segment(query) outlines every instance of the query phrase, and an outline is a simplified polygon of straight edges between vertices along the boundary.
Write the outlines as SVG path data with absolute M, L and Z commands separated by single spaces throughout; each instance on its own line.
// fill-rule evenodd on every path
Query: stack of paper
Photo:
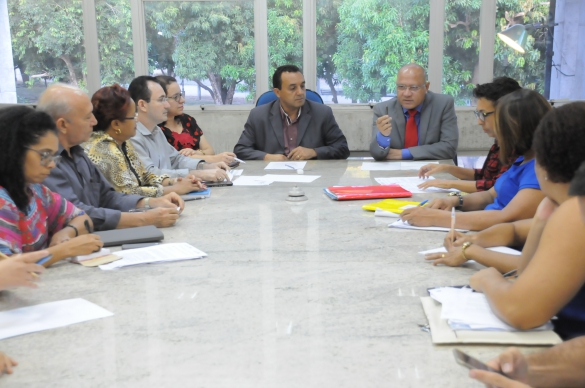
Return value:
M 481 293 L 476 293 L 469 288 L 461 288 L 443 287 L 429 290 L 431 297 L 442 304 L 441 319 L 447 320 L 451 329 L 456 330 L 500 331 L 520 331 L 505 323 L 493 313 L 485 295 Z M 550 321 L 543 325 L 528 331 L 535 331 L 552 330 L 552 325 Z
M 392 223 L 387 226 L 392 228 L 407 229 L 419 230 L 434 231 L 438 231 L 449 232 L 451 228 L 439 227 L 419 227 L 411 225 L 406 222 L 401 220 L 398 220 L 393 223 Z M 463 232 L 467 232 L 470 230 L 462 229 L 455 229 L 456 231 Z
M 388 178 L 374 178 L 378 183 L 382 185 L 388 185 L 397 184 L 414 194 L 417 193 L 442 192 L 458 192 L 458 189 L 444 189 L 432 187 L 423 190 L 417 187 L 419 185 L 435 178 L 431 177 L 426 179 L 422 179 L 417 177 L 390 177 Z
M 136 249 L 119 251 L 113 254 L 121 257 L 120 260 L 104 265 L 100 265 L 100 269 L 105 270 L 109 270 L 129 266 L 161 262 L 166 262 L 186 260 L 197 259 L 202 258 L 207 256 L 207 254 L 187 243 L 170 243 Z

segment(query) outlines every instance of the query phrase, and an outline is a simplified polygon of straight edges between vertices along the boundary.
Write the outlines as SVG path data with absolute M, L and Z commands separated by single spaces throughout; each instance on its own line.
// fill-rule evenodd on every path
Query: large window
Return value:
M 63 82 L 85 87 L 86 68 L 85 63 L 85 52 L 83 44 L 83 26 L 81 0 L 8 0 L 8 7 L 16 81 L 17 99 L 18 103 L 35 103 L 48 84 L 52 82 Z
M 254 17 L 252 1 L 225 2 L 145 2 L 145 17 L 149 68 L 152 75 L 164 74 L 176 76 L 186 94 L 186 105 L 212 104 L 224 105 L 253 103 L 255 88 L 254 49 Z
M 527 39 L 524 47 L 525 53 L 519 53 L 497 38 L 494 57 L 494 77 L 507 76 L 516 79 L 523 87 L 533 89 L 543 94 L 545 84 L 546 40 L 547 28 L 541 28 L 527 31 Z M 531 24 L 536 23 L 547 24 L 549 13 L 549 2 L 539 1 L 497 0 L 496 32 L 502 32 L 514 24 Z
M 479 47 L 480 43 L 479 28 L 479 22 L 481 2 L 477 1 L 468 2 L 452 1 L 446 1 L 444 32 L 443 83 L 442 88 L 443 92 L 454 97 L 456 105 L 473 105 L 472 91 L 479 78 Z
M 361 103 L 384 100 L 395 96 L 395 79 L 397 71 L 403 65 L 413 61 L 427 67 L 428 57 L 429 16 L 430 9 L 429 0 L 317 0 L 317 64 L 318 88 L 327 103 Z

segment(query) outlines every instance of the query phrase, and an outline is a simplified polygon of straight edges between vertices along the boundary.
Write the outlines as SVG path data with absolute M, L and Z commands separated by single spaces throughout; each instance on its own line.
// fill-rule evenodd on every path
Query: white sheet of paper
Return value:
M 361 170 L 366 171 L 396 171 L 401 170 L 401 163 L 399 162 L 363 162 L 362 165 Z
M 236 170 L 231 170 L 227 172 L 228 175 L 230 180 L 233 181 L 234 177 L 241 176 L 244 170 L 243 169 L 240 169 Z
M 130 250 L 124 250 L 113 253 L 123 258 L 111 263 L 98 266 L 103 270 L 110 270 L 123 267 L 149 263 L 164 262 L 187 260 L 203 258 L 207 256 L 207 254 L 187 243 L 171 243 Z
M 275 182 L 288 182 L 305 183 L 309 183 L 321 177 L 320 176 L 310 175 L 278 175 L 268 174 L 263 177 L 266 181 Z
M 486 249 L 497 252 L 502 253 L 513 255 L 521 255 L 521 251 L 516 250 L 508 247 L 502 246 L 499 246 L 495 247 L 491 247 Z M 440 247 L 440 248 L 431 249 L 423 251 L 421 251 L 418 253 L 424 255 L 434 253 L 446 253 L 447 251 L 444 247 Z
M 259 186 L 268 185 L 273 182 L 269 180 L 268 180 L 263 176 L 241 176 L 239 177 L 233 181 L 233 185 L 236 186 Z
M 438 162 L 434 161 L 408 161 L 404 162 L 401 162 L 401 170 L 414 170 L 418 171 L 422 167 L 428 164 L 439 164 Z
M 450 228 L 438 227 L 418 227 L 407 224 L 409 223 L 403 222 L 402 220 L 398 220 L 393 223 L 389 224 L 388 226 L 392 228 L 409 229 L 417 230 L 436 231 L 441 231 L 446 232 L 450 231 Z M 454 229 L 460 232 L 467 232 L 470 230 L 460 229 Z
M 115 315 L 101 307 L 82 298 L 71 299 L 47 303 L 0 312 L 0 340 L 20 335 L 66 326 L 73 324 Z
M 457 192 L 460 190 L 454 189 L 444 189 L 436 188 L 432 187 L 424 190 L 419 189 L 418 185 L 434 178 L 430 177 L 426 179 L 421 179 L 417 177 L 386 177 L 384 178 L 374 178 L 378 183 L 382 185 L 386 185 L 397 184 L 414 194 L 426 193 L 435 192 Z
M 376 209 L 375 212 L 375 217 L 387 217 L 398 218 L 399 216 L 399 214 L 387 211 L 380 209 Z
M 287 162 L 270 162 L 265 168 L 265 170 L 273 169 L 280 170 L 288 170 L 293 171 L 299 169 L 304 169 L 305 166 L 307 162 L 306 161 L 292 162 L 294 161 Z M 287 167 L 290 166 L 292 167 Z

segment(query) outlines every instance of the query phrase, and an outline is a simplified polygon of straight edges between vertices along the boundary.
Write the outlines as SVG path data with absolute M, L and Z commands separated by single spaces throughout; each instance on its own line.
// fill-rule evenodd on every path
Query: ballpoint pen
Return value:
M 4 254 L 0 252 L 0 260 L 9 259 L 9 257 Z M 40 260 L 44 262 L 51 259 L 52 257 L 52 255 L 50 255 L 45 258 Z M 34 272 L 30 272 L 30 274 L 37 278 L 40 276 L 38 274 Z M 37 262 L 37 264 L 43 264 L 38 262 Z
M 417 206 L 422 207 L 427 203 L 428 203 L 429 200 L 428 199 L 423 201 Z
M 450 233 L 451 237 L 451 241 L 452 245 L 454 243 L 455 233 L 455 224 L 456 222 L 455 209 L 453 206 L 451 214 L 451 228 Z

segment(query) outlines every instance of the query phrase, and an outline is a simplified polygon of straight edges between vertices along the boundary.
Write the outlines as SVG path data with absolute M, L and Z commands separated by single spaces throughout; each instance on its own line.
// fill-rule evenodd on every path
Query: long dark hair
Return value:
M 500 147 L 500 153 L 499 158 L 501 162 L 507 164 L 510 157 L 514 154 L 520 156 L 532 149 L 532 145 L 534 134 L 541 120 L 552 108 L 546 99 L 536 91 L 526 89 L 522 89 L 506 95 L 497 101 L 495 117 L 495 130 Z
M 25 106 L 17 106 L 0 109 L 0 143 L 3 149 L 0 153 L 0 184 L 8 193 L 19 210 L 26 213 L 30 200 L 26 188 L 24 172 L 24 165 L 27 148 L 38 143 L 39 139 L 49 132 L 57 133 L 54 121 L 48 114 Z

